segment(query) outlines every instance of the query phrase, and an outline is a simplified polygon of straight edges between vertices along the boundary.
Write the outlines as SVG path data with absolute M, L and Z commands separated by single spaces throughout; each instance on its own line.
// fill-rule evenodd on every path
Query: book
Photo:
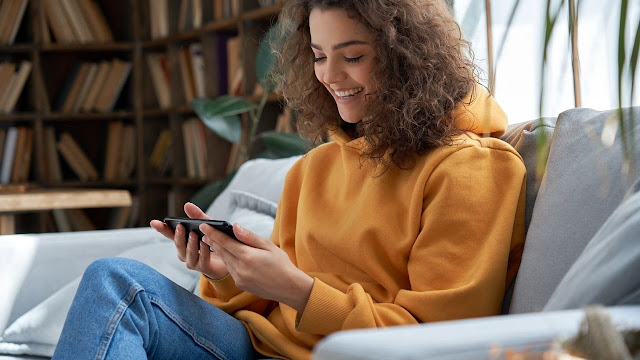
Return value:
M 73 43 L 77 40 L 66 14 L 60 5 L 57 0 L 43 0 L 43 9 L 46 15 L 47 21 L 57 42 L 64 43 Z
M 243 77 L 243 73 L 239 58 L 240 50 L 240 37 L 238 36 L 227 39 L 227 63 L 228 85 L 228 95 L 242 96 L 243 92 L 242 87 Z
M 158 170 L 159 173 L 162 174 L 162 169 L 170 155 L 169 150 L 172 142 L 171 137 L 171 133 L 169 129 L 165 129 L 161 131 L 161 132 L 156 141 L 149 159 L 149 163 L 152 169 Z
M 66 16 L 66 19 L 68 19 L 76 39 L 81 43 L 88 43 L 93 41 L 93 37 L 87 23 L 83 16 L 77 3 L 73 0 L 58 0 L 58 4 L 62 9 Z
M 193 43 L 189 45 L 189 48 L 192 65 L 193 76 L 195 92 L 195 97 L 205 97 L 205 68 L 203 55 L 202 48 L 202 44 L 198 43 Z
M 110 28 L 103 14 L 98 5 L 92 0 L 77 0 L 78 4 L 90 27 L 93 35 L 94 41 L 105 42 L 110 42 L 114 41 L 114 38 Z
M 7 131 L 4 147 L 1 167 L 0 170 L 0 184 L 9 184 L 11 177 L 11 172 L 13 167 L 13 163 L 15 155 L 18 135 L 18 127 L 10 127 Z
M 82 209 L 68 209 L 64 210 L 67 214 L 71 227 L 73 231 L 89 231 L 96 230 L 95 226 L 86 214 Z
M 122 156 L 117 173 L 119 178 L 126 180 L 130 178 L 135 169 L 136 159 L 136 131 L 134 125 L 125 125 L 123 130 L 123 134 Z
M 0 168 L 3 156 L 4 146 L 6 135 L 7 129 L 3 128 L 0 128 Z
M 185 99 L 187 104 L 191 104 L 191 103 L 195 96 L 195 88 L 194 79 L 191 60 L 190 57 L 190 53 L 188 49 L 184 49 L 179 51 L 179 62 L 181 73 L 182 82 L 185 95 Z
M 71 223 L 70 222 L 69 217 L 64 209 L 55 209 L 51 211 L 54 219 L 54 221 L 59 232 L 68 232 L 72 231 Z
M 72 149 L 68 145 L 68 144 L 60 139 L 57 144 L 57 148 L 62 157 L 69 166 L 81 181 L 89 181 L 89 176 L 86 172 L 81 163 L 74 153 Z
M 47 20 L 46 15 L 44 9 L 44 7 L 42 7 L 41 11 L 38 12 L 38 19 L 37 19 L 40 32 L 40 40 L 43 44 L 47 45 L 51 44 L 52 40 L 48 25 L 47 24 Z
M 188 178 L 198 178 L 196 154 L 194 147 L 195 146 L 194 137 L 190 127 L 191 121 L 185 121 L 182 125 L 182 131 L 185 154 L 186 169 Z
M 89 112 L 93 110 L 95 106 L 98 96 L 103 88 L 110 71 L 112 64 L 110 61 L 104 60 L 99 63 L 95 80 L 89 89 L 84 101 L 80 110 L 84 112 Z
M 96 101 L 95 110 L 102 112 L 112 111 L 131 71 L 132 66 L 131 62 L 123 61 L 119 59 L 113 59 L 112 66 L 105 82 L 102 92 Z
M 21 172 L 24 165 L 24 156 L 26 151 L 27 141 L 28 133 L 27 135 L 28 129 L 25 127 L 18 127 L 18 132 L 15 149 L 11 172 L 10 181 L 11 183 L 15 183 L 19 182 L 19 177 Z
M 12 78 L 15 72 L 16 64 L 9 62 L 0 63 L 0 110 L 4 109 L 4 104 L 9 96 L 10 91 L 11 93 Z
M 71 112 L 76 113 L 80 111 L 87 96 L 91 87 L 92 87 L 95 82 L 97 73 L 99 69 L 99 64 L 95 63 L 89 63 L 89 68 L 86 75 L 81 84 L 78 94 L 74 100 L 70 110 Z
M 29 76 L 32 69 L 32 64 L 29 60 L 25 60 L 21 62 L 19 70 L 13 75 L 11 82 L 12 82 L 10 91 L 7 95 L 5 103 L 3 104 L 3 108 L 4 112 L 9 113 L 13 112 L 13 111 L 26 82 Z
M 14 5 L 12 10 L 9 15 L 9 19 L 11 19 L 3 30 L 1 35 L 0 42 L 9 45 L 13 44 L 27 7 L 28 0 L 13 0 Z
M 59 160 L 58 151 L 56 147 L 55 130 L 53 126 L 48 126 L 44 128 L 44 144 L 46 160 L 46 169 L 47 177 L 48 181 L 53 182 L 62 182 L 63 179 L 61 165 Z
M 160 58 L 165 54 L 148 54 L 146 58 L 154 90 L 159 107 L 165 109 L 171 107 L 169 83 L 164 73 Z
M 111 121 L 108 126 L 107 144 L 104 167 L 104 179 L 107 181 L 114 181 L 117 177 L 117 170 L 119 165 L 122 150 L 123 140 L 123 123 L 120 121 Z
M 112 210 L 111 215 L 108 222 L 107 229 L 119 229 L 127 227 L 132 211 L 132 207 L 120 207 Z
M 81 180 L 85 181 L 98 179 L 98 173 L 97 171 L 84 152 L 71 136 L 69 133 L 61 133 L 60 140 L 58 143 L 58 148 L 65 159 Z
M 16 153 L 16 159 L 14 162 L 14 168 L 12 172 L 12 176 L 11 181 L 15 183 L 26 182 L 28 179 L 31 167 L 31 161 L 33 150 L 34 130 L 24 126 L 22 136 L 22 142 Z
M 11 8 L 14 6 L 15 2 L 9 1 L 4 1 L 0 2 L 0 34 L 2 34 L 5 28 L 9 26 L 10 22 L 9 23 Z
M 87 62 L 80 63 L 79 69 L 76 74 L 74 71 L 74 77 L 72 81 L 71 86 L 65 98 L 62 106 L 61 111 L 67 113 L 71 111 L 74 104 L 75 100 L 78 96 L 81 88 L 87 76 L 90 69 L 91 64 Z M 66 91 L 66 89 L 63 89 L 63 95 Z

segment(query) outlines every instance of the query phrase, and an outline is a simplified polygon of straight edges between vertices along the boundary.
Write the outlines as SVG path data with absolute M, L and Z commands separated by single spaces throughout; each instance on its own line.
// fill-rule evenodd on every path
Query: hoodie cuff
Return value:
M 216 297 L 224 301 L 227 301 L 236 295 L 242 292 L 236 285 L 234 280 L 230 274 L 217 280 L 204 276 L 211 285 L 214 291 Z
M 298 314 L 296 318 L 296 330 L 302 332 L 321 335 L 327 335 L 331 333 L 342 329 L 343 323 L 353 308 L 348 295 L 324 283 L 317 278 L 314 278 L 314 284 L 308 301 L 302 314 Z

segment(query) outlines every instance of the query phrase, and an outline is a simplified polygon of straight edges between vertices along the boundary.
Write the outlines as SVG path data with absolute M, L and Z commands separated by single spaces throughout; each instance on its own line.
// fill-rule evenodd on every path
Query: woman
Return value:
M 285 100 L 301 113 L 298 124 L 300 132 L 313 138 L 328 130 L 335 141 L 319 146 L 298 161 L 288 173 L 270 241 L 234 224 L 234 231 L 240 243 L 206 225 L 200 227 L 206 236 L 201 240 L 215 252 L 200 251 L 192 233 L 186 246 L 181 225 L 175 232 L 157 219 L 150 226 L 175 242 L 179 258 L 188 268 L 201 271 L 202 301 L 146 266 L 128 259 L 101 259 L 88 268 L 73 304 L 54 358 L 257 358 L 262 357 L 309 358 L 314 345 L 325 336 L 338 330 L 399 325 L 499 314 L 502 296 L 518 270 L 524 239 L 523 217 L 525 168 L 518 154 L 508 145 L 496 139 L 475 134 L 500 134 L 506 126 L 506 116 L 492 98 L 475 82 L 473 65 L 465 53 L 468 47 L 444 3 L 439 0 L 289 0 L 281 11 L 281 24 L 287 24 L 277 74 Z M 194 204 L 185 204 L 185 212 L 191 218 L 208 218 Z

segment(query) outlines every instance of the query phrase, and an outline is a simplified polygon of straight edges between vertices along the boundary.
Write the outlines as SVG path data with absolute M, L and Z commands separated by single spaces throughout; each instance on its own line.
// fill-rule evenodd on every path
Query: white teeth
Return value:
M 335 91 L 336 95 L 337 95 L 340 97 L 346 97 L 351 96 L 363 90 L 363 88 L 361 87 L 359 88 L 352 89 L 345 91 Z

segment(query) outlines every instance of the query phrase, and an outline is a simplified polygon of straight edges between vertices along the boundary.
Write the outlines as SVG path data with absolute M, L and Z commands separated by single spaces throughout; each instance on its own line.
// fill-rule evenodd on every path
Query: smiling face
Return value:
M 336 102 L 340 116 L 345 122 L 356 123 L 362 119 L 366 103 L 365 94 L 369 94 L 373 90 L 371 84 L 371 77 L 375 55 L 373 46 L 374 34 L 361 23 L 349 17 L 346 11 L 342 9 L 322 9 L 316 8 L 311 11 L 309 18 L 309 23 L 311 39 L 311 47 L 314 54 L 314 68 L 316 77 L 328 90 Z

